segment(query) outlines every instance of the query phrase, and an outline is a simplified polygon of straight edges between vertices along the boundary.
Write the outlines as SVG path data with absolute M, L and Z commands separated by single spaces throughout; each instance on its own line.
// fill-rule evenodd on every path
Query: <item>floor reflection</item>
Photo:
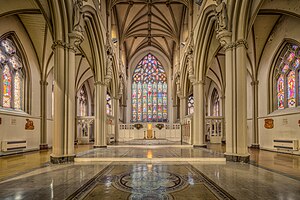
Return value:
M 83 198 L 87 200 L 98 199 L 110 199 L 130 199 L 134 200 L 141 199 L 186 199 L 188 195 L 188 199 L 234 199 L 232 196 L 206 178 L 197 170 L 190 165 L 175 165 L 153 164 L 143 164 L 121 165 L 114 164 L 109 166 L 103 173 L 96 178 L 94 183 L 92 186 L 82 187 L 73 199 Z M 79 192 L 82 191 L 91 191 L 86 194 L 85 192 Z

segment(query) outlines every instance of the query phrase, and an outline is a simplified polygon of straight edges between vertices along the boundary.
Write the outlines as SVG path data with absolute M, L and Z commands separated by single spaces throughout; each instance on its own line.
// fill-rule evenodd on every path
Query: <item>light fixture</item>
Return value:
M 186 44 L 185 42 L 181 42 L 180 45 L 181 48 L 184 48 Z
M 118 42 L 118 39 L 116 38 L 112 38 L 112 41 L 114 44 Z

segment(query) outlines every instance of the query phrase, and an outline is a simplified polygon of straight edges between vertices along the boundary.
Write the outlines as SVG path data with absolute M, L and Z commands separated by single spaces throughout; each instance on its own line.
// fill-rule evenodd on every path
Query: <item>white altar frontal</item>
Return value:
M 165 139 L 170 141 L 179 142 L 181 141 L 181 126 L 180 124 L 176 124 L 150 123 L 140 123 L 138 124 L 119 124 L 119 133 L 118 142 L 124 142 L 132 140 L 141 139 L 149 140 L 160 139 Z

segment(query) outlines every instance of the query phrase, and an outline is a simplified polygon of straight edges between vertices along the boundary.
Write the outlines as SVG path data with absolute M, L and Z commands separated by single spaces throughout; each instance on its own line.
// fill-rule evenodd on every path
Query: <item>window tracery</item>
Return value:
M 0 105 L 2 108 L 19 110 L 23 110 L 24 104 L 24 82 L 25 76 L 24 69 L 22 64 L 22 60 L 20 57 L 15 44 L 8 36 L 0 41 L 0 67 L 1 77 L 0 82 L 2 86 L 2 89 L 0 93 L 0 97 L 1 101 Z
M 299 89 L 300 87 L 299 75 L 300 53 L 300 49 L 298 45 L 287 43 L 283 49 L 279 57 L 276 62 L 275 66 L 274 75 L 273 74 L 275 85 L 275 90 L 274 88 L 275 94 L 275 109 L 282 109 L 295 107 L 299 105 L 300 97 Z M 298 94 L 297 92 L 298 89 Z

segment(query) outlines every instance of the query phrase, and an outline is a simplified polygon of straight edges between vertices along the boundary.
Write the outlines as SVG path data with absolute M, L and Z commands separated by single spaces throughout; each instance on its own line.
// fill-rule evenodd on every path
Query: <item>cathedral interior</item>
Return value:
M 300 29 L 300 1 L 295 0 L 11 0 L 0 0 L 0 131 L 0 199 L 133 199 L 208 199 L 280 199 L 297 200 L 300 195 Z

